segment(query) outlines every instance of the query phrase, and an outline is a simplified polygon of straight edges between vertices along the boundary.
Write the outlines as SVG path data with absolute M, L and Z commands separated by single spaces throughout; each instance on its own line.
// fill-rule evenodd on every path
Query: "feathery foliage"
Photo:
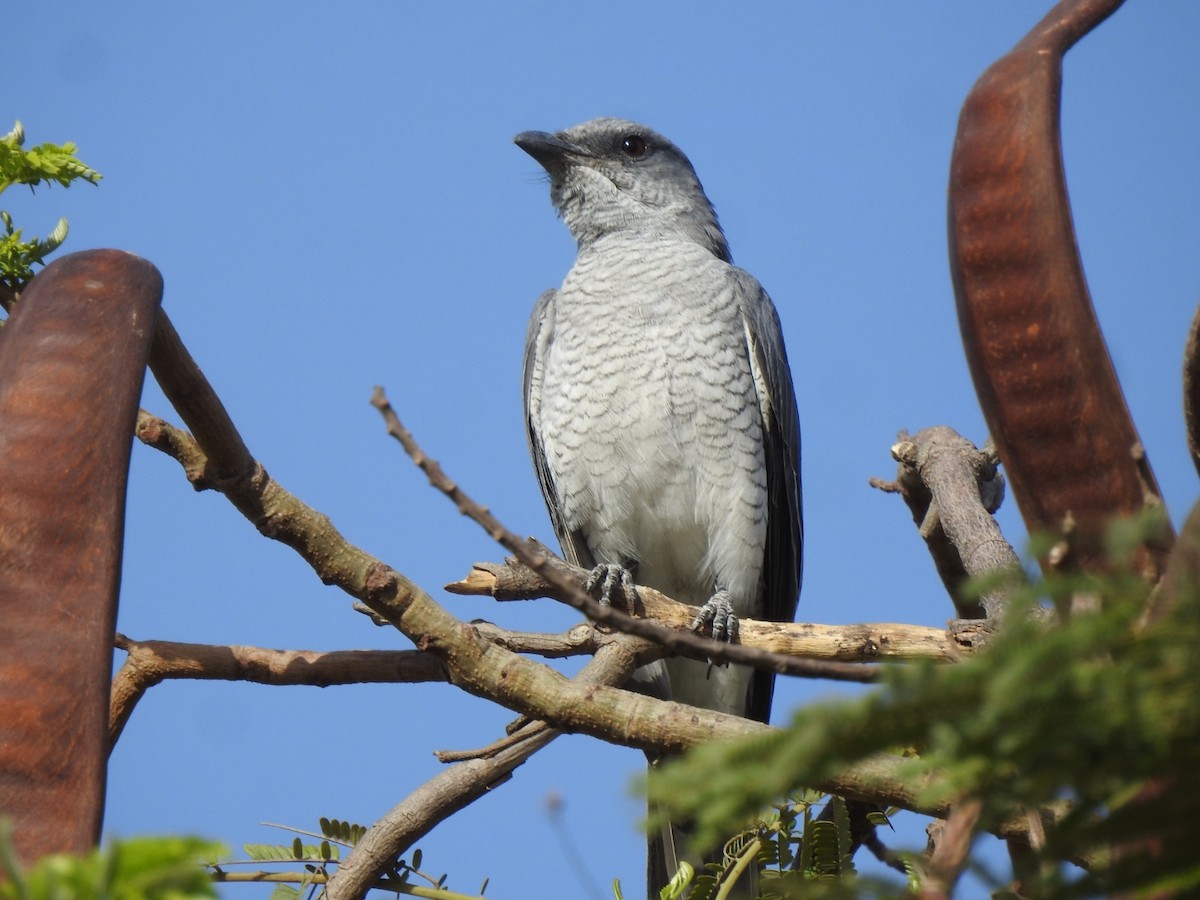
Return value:
M 47 143 L 24 149 L 25 136 L 22 124 L 18 121 L 9 133 L 0 137 L 0 194 L 12 185 L 23 184 L 33 188 L 41 184 L 68 186 L 79 179 L 95 185 L 103 177 L 76 157 L 77 147 L 69 141 L 59 145 Z M 33 277 L 33 266 L 45 264 L 45 257 L 63 244 L 69 227 L 65 218 L 60 219 L 47 237 L 25 240 L 21 229 L 16 228 L 9 213 L 0 209 L 0 220 L 4 227 L 0 234 L 0 285 L 13 292 L 19 292 L 27 281 Z
M 105 847 L 80 856 L 56 854 L 43 857 L 27 870 L 17 862 L 8 827 L 0 824 L 0 900 L 164 900 L 199 900 L 217 897 L 216 891 L 202 863 L 221 854 L 221 845 L 193 837 L 151 837 L 112 841 Z
M 905 754 L 902 773 L 922 806 L 937 797 L 974 797 L 984 805 L 979 827 L 989 831 L 1038 809 L 1049 824 L 1045 846 L 1031 853 L 1034 865 L 1020 876 L 1042 896 L 1074 896 L 1119 889 L 1146 890 L 1160 885 L 1200 890 L 1200 860 L 1193 851 L 1200 827 L 1200 610 L 1194 574 L 1157 621 L 1144 622 L 1150 588 L 1128 566 L 1117 562 L 1107 575 L 1057 574 L 1017 586 L 1017 607 L 987 651 L 957 665 L 915 664 L 892 667 L 882 688 L 855 702 L 818 705 L 798 711 L 786 730 L 745 741 L 703 746 L 661 769 L 648 784 L 653 805 L 672 817 L 694 821 L 699 847 L 720 839 L 780 797 L 794 794 L 848 766 L 881 754 Z M 1048 601 L 1065 610 L 1069 596 L 1081 594 L 1100 600 L 1100 611 L 1053 624 L 1029 612 Z

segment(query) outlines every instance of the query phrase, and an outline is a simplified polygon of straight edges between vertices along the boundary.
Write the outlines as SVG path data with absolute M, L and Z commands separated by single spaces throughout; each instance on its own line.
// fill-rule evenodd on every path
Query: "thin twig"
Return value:
M 547 722 L 526 722 L 522 727 L 482 748 L 468 750 L 454 751 L 446 750 L 436 751 L 434 755 L 441 763 L 454 763 L 477 759 L 486 759 L 494 757 L 500 753 L 528 740 L 544 730 L 552 728 Z

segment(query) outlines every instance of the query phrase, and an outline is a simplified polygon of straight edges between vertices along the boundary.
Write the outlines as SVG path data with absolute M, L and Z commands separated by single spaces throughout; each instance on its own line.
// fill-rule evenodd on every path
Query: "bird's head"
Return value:
M 715 213 L 688 158 L 674 144 L 650 128 L 622 119 L 597 118 L 556 133 L 529 131 L 517 135 L 513 141 L 542 165 L 550 176 L 552 202 L 581 247 L 607 235 L 624 232 L 648 239 L 660 236 L 693 240 L 728 262 L 729 250 Z

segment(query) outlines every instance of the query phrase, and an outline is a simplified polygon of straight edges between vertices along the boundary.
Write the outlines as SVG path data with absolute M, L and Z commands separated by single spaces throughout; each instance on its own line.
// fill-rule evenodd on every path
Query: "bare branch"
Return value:
M 328 891 L 329 900 L 360 897 L 394 864 L 394 860 L 437 824 L 509 778 L 514 769 L 562 733 L 543 722 L 530 722 L 506 740 L 504 746 L 489 754 L 460 762 L 434 777 L 390 811 L 372 827 L 330 880 Z M 654 652 L 640 639 L 622 635 L 605 644 L 574 679 L 575 683 L 621 685 L 645 658 L 637 651 Z
M 859 663 L 886 660 L 931 659 L 953 661 L 977 647 L 969 638 L 961 639 L 944 629 L 903 624 L 881 623 L 834 626 L 811 623 L 780 623 L 749 619 L 739 619 L 739 641 L 746 646 L 799 658 Z M 447 591 L 464 595 L 486 595 L 502 601 L 523 600 L 547 596 L 567 602 L 561 589 L 511 557 L 504 564 L 476 563 L 465 579 L 444 586 Z M 679 602 L 650 587 L 637 585 L 640 608 L 634 613 L 670 628 L 687 630 L 695 616 L 696 608 Z M 571 573 L 578 588 L 585 584 L 587 572 L 562 562 L 563 571 Z M 830 670 L 828 678 L 842 678 L 843 667 Z
M 979 450 L 948 427 L 939 426 L 922 430 L 911 438 L 903 432 L 891 452 L 899 464 L 896 482 L 886 487 L 899 491 L 908 506 L 933 558 L 938 571 L 962 618 L 999 618 L 1005 598 L 996 591 L 983 598 L 982 605 L 964 595 L 963 587 L 968 578 L 996 571 L 1019 571 L 1019 561 L 991 514 L 1000 506 L 1004 490 L 993 453 Z
M 944 824 L 936 823 L 930 829 L 930 848 L 928 866 L 921 888 L 916 895 L 921 900 L 948 900 L 966 863 L 983 805 L 978 800 L 965 800 L 954 806 Z
M 555 730 L 546 722 L 532 722 L 524 717 L 510 725 L 511 733 L 481 748 L 455 751 L 447 750 L 436 751 L 434 755 L 441 763 L 455 763 L 478 759 L 490 759 L 546 730 Z
M 226 646 L 158 641 L 138 642 L 118 633 L 114 645 L 129 654 L 112 682 L 109 735 L 111 752 L 137 703 L 149 688 L 165 680 L 182 679 L 244 681 L 275 685 L 306 685 L 323 687 L 337 684 L 447 682 L 449 677 L 446 667 L 436 656 L 418 651 L 367 650 L 322 652 L 299 650 L 278 650 L 236 645 Z
M 484 621 L 472 621 L 472 625 L 488 641 L 517 653 L 536 655 L 545 658 L 564 658 L 576 656 L 594 654 L 605 644 L 611 641 L 613 635 L 597 631 L 591 623 L 581 623 L 560 634 L 537 632 L 511 631 Z
M 207 460 L 208 471 L 215 480 L 252 478 L 257 465 L 216 393 L 184 345 L 165 311 L 160 310 L 150 354 L 149 366 L 157 381 L 172 405 L 187 424 Z

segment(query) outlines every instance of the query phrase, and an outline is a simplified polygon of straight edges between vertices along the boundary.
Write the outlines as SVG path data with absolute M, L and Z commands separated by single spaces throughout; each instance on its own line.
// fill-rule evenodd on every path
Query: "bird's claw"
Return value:
M 737 641 L 739 626 L 738 619 L 734 609 L 731 595 L 726 590 L 719 590 L 703 605 L 691 624 L 691 631 L 700 632 L 709 627 L 713 640 L 731 643 Z
M 584 589 L 603 605 L 612 605 L 613 598 L 618 595 L 622 596 L 627 606 L 631 610 L 637 605 L 638 597 L 631 571 L 623 565 L 605 563 L 596 565 L 591 571 Z

